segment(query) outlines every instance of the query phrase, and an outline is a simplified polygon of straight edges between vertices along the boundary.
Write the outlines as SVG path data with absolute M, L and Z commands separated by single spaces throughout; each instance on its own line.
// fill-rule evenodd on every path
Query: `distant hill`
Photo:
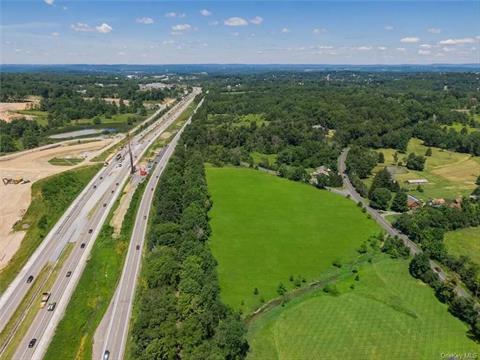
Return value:
M 277 71 L 288 72 L 344 71 L 383 72 L 409 73 L 416 72 L 480 72 L 480 64 L 442 64 L 420 65 L 340 65 L 318 64 L 206 64 L 183 64 L 161 65 L 131 65 L 127 64 L 105 65 L 74 64 L 70 65 L 39 65 L 31 64 L 27 65 L 19 64 L 6 64 L 0 66 L 0 72 L 40 72 L 97 73 L 142 74 L 165 74 L 169 73 L 186 74 L 198 73 L 219 74 L 237 73 L 240 74 L 257 73 Z

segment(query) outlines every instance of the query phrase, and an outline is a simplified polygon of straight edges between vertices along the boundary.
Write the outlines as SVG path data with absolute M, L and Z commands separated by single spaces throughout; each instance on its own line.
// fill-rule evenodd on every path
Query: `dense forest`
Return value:
M 179 146 L 161 177 L 154 201 L 154 216 L 148 240 L 143 276 L 145 283 L 138 297 L 138 309 L 132 330 L 132 344 L 131 357 L 137 359 L 237 359 L 244 358 L 248 349 L 248 345 L 244 337 L 246 330 L 238 314 L 234 313 L 220 301 L 220 291 L 216 271 L 216 263 L 206 242 L 210 232 L 207 213 L 211 205 L 207 190 L 202 157 L 194 148 Z
M 178 98 L 182 90 L 177 86 L 157 88 L 140 89 L 142 83 L 156 81 L 155 79 L 131 78 L 108 75 L 76 75 L 49 73 L 40 74 L 0 74 L 0 81 L 2 85 L 0 91 L 0 102 L 30 101 L 32 96 L 40 99 L 39 104 L 35 105 L 33 109 L 46 113 L 47 124 L 40 124 L 35 120 L 28 120 L 19 118 L 8 123 L 0 119 L 0 153 L 6 153 L 22 149 L 29 149 L 44 143 L 46 135 L 54 130 L 77 124 L 76 121 L 82 119 L 91 119 L 92 125 L 100 125 L 102 116 L 106 123 L 114 116 L 118 114 L 131 114 L 126 120 L 127 125 L 131 126 L 141 117 L 148 114 L 144 103 L 146 101 L 160 102 L 167 98 Z M 117 99 L 116 103 L 105 99 Z

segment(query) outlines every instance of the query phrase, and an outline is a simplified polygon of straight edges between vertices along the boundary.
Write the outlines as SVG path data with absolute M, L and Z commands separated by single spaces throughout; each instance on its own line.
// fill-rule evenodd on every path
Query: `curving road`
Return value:
M 396 229 L 376 210 L 370 207 L 367 200 L 362 197 L 356 190 L 351 183 L 347 173 L 346 172 L 346 158 L 348 154 L 349 148 L 344 148 L 338 160 L 338 169 L 343 179 L 344 188 L 346 189 L 346 194 L 350 195 L 351 199 L 358 203 L 361 202 L 369 215 L 391 236 L 398 236 L 410 250 L 411 254 L 415 255 L 422 252 L 420 248 L 404 234 Z M 437 262 L 430 260 L 430 265 L 433 271 L 437 273 L 441 281 L 445 281 L 448 279 L 448 275 L 443 271 L 441 267 Z M 458 295 L 464 297 L 470 297 L 470 294 L 466 290 L 459 286 L 454 289 Z

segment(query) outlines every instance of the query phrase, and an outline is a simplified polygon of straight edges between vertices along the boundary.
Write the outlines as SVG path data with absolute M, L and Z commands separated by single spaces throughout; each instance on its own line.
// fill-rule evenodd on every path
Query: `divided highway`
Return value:
M 160 177 L 175 149 L 182 133 L 184 129 L 190 122 L 191 117 L 177 133 L 166 149 L 159 158 L 147 185 L 140 204 L 131 238 L 127 255 L 120 281 L 107 313 L 102 321 L 106 326 L 104 327 L 100 326 L 95 337 L 94 349 L 93 354 L 94 358 L 103 359 L 108 358 L 118 360 L 122 359 L 124 355 L 136 285 L 140 269 L 142 258 L 142 254 L 150 211 L 155 189 L 158 184 Z M 198 105 L 195 111 L 202 105 L 203 99 Z
M 52 287 L 48 290 L 51 294 L 48 304 L 56 303 L 53 311 L 48 311 L 46 307 L 39 310 L 26 335 L 19 345 L 13 359 L 41 359 L 53 335 L 86 264 L 90 251 L 99 232 L 110 210 L 113 206 L 130 174 L 129 158 L 126 149 L 122 149 L 117 153 L 121 155 L 118 161 L 113 158 L 107 166 L 101 169 L 50 232 L 0 299 L 0 331 L 4 328 L 33 283 L 28 281 L 29 277 L 37 277 L 48 264 L 55 264 L 68 243 L 74 243 L 74 247 L 62 266 Z M 196 88 L 161 118 L 132 138 L 131 145 L 135 163 L 136 165 L 148 148 L 169 125 L 184 111 L 201 89 Z M 39 306 L 35 303 L 31 306 Z

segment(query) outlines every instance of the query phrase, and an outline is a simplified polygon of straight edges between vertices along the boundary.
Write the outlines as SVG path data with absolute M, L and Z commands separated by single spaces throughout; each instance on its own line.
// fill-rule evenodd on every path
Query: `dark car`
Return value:
M 140 245 L 136 245 L 136 250 L 139 250 L 140 249 Z
M 148 219 L 147 218 L 146 214 L 144 217 L 144 220 Z
M 66 273 L 66 277 L 70 277 L 72 273 L 72 271 L 69 271 Z
M 103 360 L 109 360 L 110 352 L 107 350 L 106 350 L 103 357 Z
M 31 275 L 27 278 L 27 281 L 25 282 L 30 283 L 33 281 L 34 277 L 35 276 Z
M 103 207 L 106 207 L 107 204 L 105 203 L 104 202 Z
M 93 231 L 93 229 L 89 229 L 88 233 L 91 234 Z
M 93 185 L 93 187 L 95 190 L 97 186 L 95 185 Z
M 80 247 L 81 247 L 81 249 L 85 248 L 86 244 L 84 243 L 82 243 Z
M 33 348 L 37 340 L 38 339 L 34 338 L 32 339 L 31 339 L 28 345 L 29 348 Z
M 116 185 L 117 186 L 120 184 L 117 182 Z
M 100 178 L 102 181 L 103 177 L 103 176 L 101 176 Z
M 113 195 L 114 191 L 114 190 L 112 190 L 111 192 Z

